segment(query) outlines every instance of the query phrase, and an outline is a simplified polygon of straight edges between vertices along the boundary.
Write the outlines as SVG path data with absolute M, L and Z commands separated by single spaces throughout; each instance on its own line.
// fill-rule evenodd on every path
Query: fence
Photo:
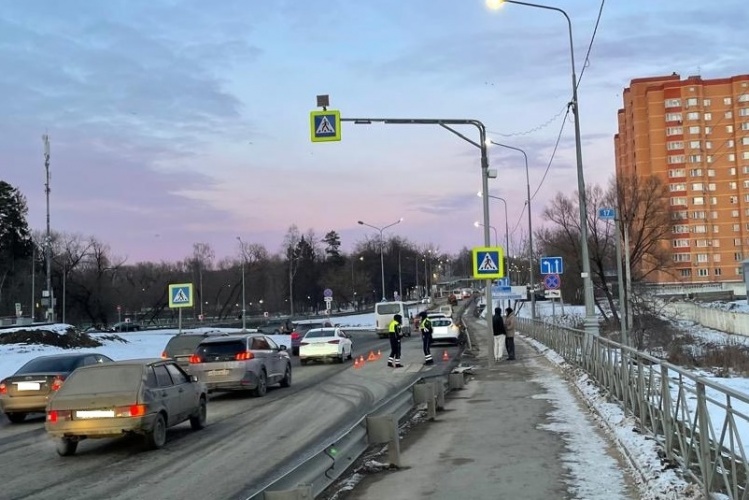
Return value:
M 663 448 L 667 460 L 677 463 L 685 474 L 702 486 L 706 497 L 713 493 L 721 493 L 732 499 L 749 499 L 749 467 L 746 462 L 749 444 L 749 396 L 698 376 L 686 370 L 602 337 L 585 338 L 585 334 L 581 331 L 522 318 L 518 318 L 518 325 L 521 332 L 544 344 L 558 353 L 570 364 L 583 369 L 614 399 L 619 400 L 626 414 L 637 417 L 643 431 L 652 435 Z

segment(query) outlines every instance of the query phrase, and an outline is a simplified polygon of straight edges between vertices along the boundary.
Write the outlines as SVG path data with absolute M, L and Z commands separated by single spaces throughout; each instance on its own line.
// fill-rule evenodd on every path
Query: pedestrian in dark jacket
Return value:
M 515 360 L 515 350 L 514 337 L 516 325 L 516 318 L 513 309 L 509 307 L 505 308 L 506 315 L 505 322 L 507 334 L 505 340 L 506 348 L 508 355 L 508 360 Z
M 388 366 L 398 368 L 402 367 L 400 360 L 401 354 L 401 343 L 402 333 L 401 329 L 402 317 L 400 314 L 395 314 L 393 320 L 389 323 L 388 332 L 391 349 L 390 355 L 388 359 Z
M 507 333 L 502 316 L 502 311 L 501 307 L 495 307 L 493 318 L 492 318 L 494 346 L 494 357 L 496 362 L 500 361 L 504 351 L 506 335 Z

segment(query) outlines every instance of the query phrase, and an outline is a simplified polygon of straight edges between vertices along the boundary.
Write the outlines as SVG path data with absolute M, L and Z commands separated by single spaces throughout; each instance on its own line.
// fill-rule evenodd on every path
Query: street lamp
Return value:
M 495 142 L 496 141 L 490 141 L 491 144 L 501 147 L 519 152 L 523 155 L 525 165 L 526 181 L 527 195 L 526 202 L 528 209 L 529 250 L 529 278 L 531 289 L 531 307 L 532 319 L 536 319 L 535 281 L 533 255 L 533 232 L 531 210 L 531 196 L 529 176 L 528 158 L 526 152 L 519 148 Z
M 352 279 L 351 277 L 352 289 L 352 306 L 354 305 L 356 292 L 355 291 L 354 267 L 354 265 L 355 259 L 351 258 L 351 273 Z M 360 256 L 358 260 L 360 261 L 364 261 L 364 257 Z
M 242 255 L 241 267 L 242 283 L 242 332 L 246 332 L 246 302 L 245 271 L 245 248 L 240 236 L 235 237 L 239 242 Z
M 505 250 L 505 254 L 506 274 L 509 280 L 509 256 L 510 248 L 509 239 L 509 235 L 508 214 L 507 203 L 505 199 L 501 197 L 490 195 L 488 195 L 488 198 L 497 200 L 502 201 L 504 205 L 505 217 L 505 242 L 506 246 Z M 482 197 L 482 193 L 477 191 L 477 196 Z
M 572 100 L 570 104 L 574 117 L 577 175 L 580 218 L 582 275 L 584 285 L 585 311 L 585 332 L 589 335 L 598 335 L 598 326 L 594 310 L 594 302 L 588 243 L 587 207 L 582 156 L 581 136 L 579 114 L 578 84 L 576 74 L 572 25 L 570 17 L 563 9 L 545 5 L 530 3 L 514 0 L 486 0 L 486 6 L 496 11 L 502 4 L 507 3 L 554 11 L 558 12 L 564 16 L 567 22 L 569 38 L 571 66 L 572 94 Z
M 491 225 L 488 226 L 493 230 L 495 238 L 495 246 L 498 246 L 498 235 L 497 231 L 495 227 Z M 484 227 L 484 224 L 481 224 L 481 223 L 477 221 L 473 223 L 476 228 L 480 227 Z
M 374 226 L 359 220 L 358 224 L 373 228 L 380 232 L 380 245 L 381 267 L 382 293 L 382 300 L 386 301 L 385 283 L 384 272 L 384 258 L 383 249 L 384 245 L 383 236 L 383 231 L 388 228 L 398 224 L 404 220 L 401 217 L 399 220 L 391 224 L 381 227 Z

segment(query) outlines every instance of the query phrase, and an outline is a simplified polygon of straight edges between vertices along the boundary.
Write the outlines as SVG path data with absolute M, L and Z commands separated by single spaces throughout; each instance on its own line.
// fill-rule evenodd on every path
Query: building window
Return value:
M 698 120 L 699 118 L 699 113 L 697 112 L 690 112 L 685 116 L 687 116 L 687 120 Z
M 695 191 L 702 191 L 703 189 L 703 184 L 701 183 L 693 183 L 692 186 L 692 190 Z
M 714 269 L 714 273 L 716 276 L 720 276 L 721 274 L 721 268 L 716 268 Z
M 680 113 L 666 113 L 665 118 L 666 122 L 678 122 L 682 121 L 682 114 Z
M 687 218 L 687 212 L 685 211 L 673 211 L 671 215 L 672 220 L 686 220 Z
M 744 196 L 744 200 L 745 202 L 749 202 L 749 194 L 745 194 Z M 749 214 L 749 213 L 747 214 L 748 216 Z
M 692 214 L 692 219 L 705 219 L 706 213 L 705 211 L 693 211 Z
M 698 141 L 690 141 L 690 148 L 693 149 L 701 149 L 701 145 L 700 141 L 696 140 Z
M 695 240 L 695 245 L 699 248 L 705 248 L 709 246 L 708 244 L 708 240 L 702 239 L 700 240 Z
M 712 127 L 710 126 L 706 126 L 705 129 L 705 133 L 706 135 L 710 135 L 712 132 Z
M 667 136 L 679 135 L 683 135 L 683 127 L 667 127 L 666 132 Z
M 687 106 L 697 106 L 698 101 L 697 98 L 688 98 L 686 102 Z
M 743 258 L 743 254 L 740 252 L 735 252 L 734 255 L 734 260 L 737 261 L 741 261 Z
M 706 158 L 706 162 L 708 163 L 712 163 L 714 162 L 714 158 L 713 155 L 707 155 Z
M 734 140 L 730 139 L 727 142 L 727 147 L 732 148 L 734 147 Z
M 736 275 L 741 276 L 739 275 L 743 275 L 743 269 L 741 267 L 737 267 L 736 270 Z
M 732 226 L 733 232 L 740 232 L 740 224 L 733 224 Z
M 673 183 L 668 185 L 671 192 L 680 191 L 686 191 L 686 184 L 684 183 Z
M 735 218 L 739 217 L 739 210 L 732 210 L 731 212 L 731 216 Z
M 737 204 L 738 202 L 738 197 L 736 196 L 730 196 L 729 199 L 729 203 L 732 204 Z
M 687 225 L 674 225 L 676 226 L 672 226 L 672 232 L 675 233 L 688 233 L 689 231 L 689 226 Z
M 676 197 L 670 199 L 670 205 L 673 206 L 686 206 L 687 202 L 687 198 L 683 197 Z
M 713 169 L 708 169 L 707 172 L 708 177 L 715 177 L 715 170 Z
M 742 240 L 739 238 L 734 238 L 734 246 L 738 247 L 742 246 Z
M 726 132 L 728 133 L 732 133 L 734 132 L 734 128 L 733 125 L 727 125 L 726 128 Z
M 690 126 L 689 129 L 688 128 L 690 134 L 696 135 L 700 134 L 700 127 L 698 126 Z
M 737 171 L 738 170 L 734 167 L 730 167 L 732 168 L 729 168 L 729 175 L 734 176 L 736 175 Z
M 738 115 L 744 117 L 749 116 L 749 108 L 744 108 L 740 109 Z
M 746 146 L 749 145 L 749 137 L 742 137 L 742 145 Z
M 691 254 L 687 253 L 676 253 L 672 255 L 672 257 L 673 261 L 678 262 L 691 262 Z
M 667 149 L 670 150 L 679 150 L 684 149 L 684 142 L 682 141 L 671 141 L 667 142 Z
M 697 272 L 699 277 L 705 277 L 709 275 L 709 273 L 708 269 L 701 269 L 703 268 L 697 270 Z
M 706 263 L 709 261 L 709 257 L 708 254 L 697 254 L 696 257 L 696 262 L 699 263 Z
M 749 166 L 746 166 L 742 167 L 742 173 L 745 174 L 749 174 Z
M 667 108 L 676 107 L 680 107 L 681 105 L 681 100 L 679 99 L 674 98 L 672 99 L 666 99 L 665 102 L 665 107 Z
M 728 111 L 724 113 L 724 118 L 727 119 L 732 119 L 732 111 Z
M 728 106 L 731 105 L 732 101 L 730 97 L 727 97 L 723 99 L 724 105 Z
M 713 233 L 715 234 L 719 233 L 720 227 L 717 225 L 713 225 Z
M 692 200 L 693 205 L 698 205 L 696 206 L 704 205 L 704 197 L 693 197 Z M 686 205 L 686 203 L 683 204 Z
M 716 211 L 711 211 L 711 217 L 713 220 L 718 219 L 718 212 Z
M 703 102 L 703 106 L 705 107 L 709 107 L 711 104 L 711 99 L 704 99 Z
M 742 159 L 747 160 L 749 160 L 749 151 L 746 151 L 742 152 Z
M 689 155 L 688 157 L 688 161 L 691 163 L 700 163 L 702 162 L 702 158 L 701 155 Z
M 672 244 L 674 248 L 684 248 L 689 247 L 689 240 L 687 239 L 676 239 L 672 241 Z
M 704 113 L 704 120 L 708 121 L 712 120 L 712 113 Z
M 708 186 L 708 191 L 716 191 L 717 188 L 715 183 L 709 183 Z
M 702 169 L 690 169 L 690 176 L 693 177 L 701 177 L 703 174 Z M 746 168 L 749 169 L 749 167 Z
M 743 94 L 738 97 L 738 102 L 749 102 L 749 94 Z
M 685 162 L 685 155 L 669 155 L 667 158 L 669 164 L 680 164 Z
M 733 181 L 731 181 L 728 183 L 730 191 L 731 190 L 737 190 L 737 182 Z
M 717 197 L 710 197 L 710 204 L 712 205 L 716 205 L 717 203 Z M 713 213 L 715 212 L 710 212 Z
M 736 161 L 736 157 L 734 153 L 729 153 L 728 156 L 728 161 L 730 162 L 734 162 Z
M 668 171 L 669 178 L 673 178 L 680 177 L 684 177 L 686 176 L 685 171 L 685 169 L 672 169 Z
M 712 149 L 712 141 L 706 141 L 705 146 L 706 149 Z
M 703 234 L 707 232 L 707 226 L 705 225 L 696 225 L 693 227 L 693 231 L 694 233 Z
M 749 131 L 749 122 L 745 122 L 741 124 L 741 130 L 744 131 Z M 733 131 L 733 127 L 732 130 L 730 131 Z

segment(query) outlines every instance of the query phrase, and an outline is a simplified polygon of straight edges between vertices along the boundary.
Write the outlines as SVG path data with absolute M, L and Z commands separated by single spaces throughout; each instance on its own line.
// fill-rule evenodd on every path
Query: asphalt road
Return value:
M 351 361 L 341 364 L 318 364 L 301 367 L 295 358 L 292 387 L 287 389 L 271 388 L 265 397 L 259 398 L 233 393 L 214 393 L 208 405 L 208 426 L 202 431 L 192 431 L 187 422 L 169 430 L 167 445 L 162 450 L 144 451 L 138 436 L 109 440 L 88 440 L 81 443 L 75 456 L 63 458 L 56 455 L 54 443 L 43 429 L 44 416 L 19 424 L 0 423 L 0 454 L 4 481 L 0 484 L 0 499 L 126 499 L 243 498 L 242 493 L 260 484 L 260 479 L 275 473 L 280 465 L 290 463 L 299 452 L 321 440 L 343 423 L 353 422 L 386 396 L 418 377 L 421 369 L 420 343 L 418 337 L 404 340 L 404 361 L 412 363 L 410 370 L 386 371 L 373 364 L 369 369 L 354 370 Z M 366 354 L 371 350 L 383 349 L 383 358 L 387 357 L 387 341 L 376 338 L 373 332 L 353 332 L 354 354 Z

